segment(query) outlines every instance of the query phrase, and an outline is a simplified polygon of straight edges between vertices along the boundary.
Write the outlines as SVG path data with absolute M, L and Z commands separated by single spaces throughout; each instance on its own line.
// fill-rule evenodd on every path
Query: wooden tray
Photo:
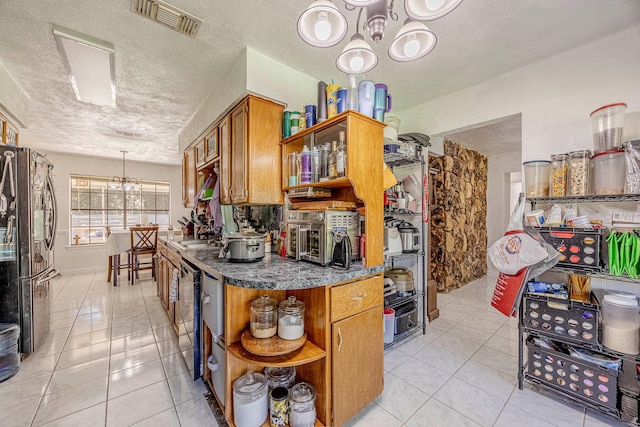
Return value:
M 245 329 L 241 336 L 241 342 L 243 347 L 249 352 L 255 355 L 262 356 L 279 356 L 288 354 L 302 347 L 305 343 L 307 339 L 306 331 L 303 336 L 295 340 L 285 340 L 276 335 L 269 338 L 256 338 L 251 335 L 250 329 Z

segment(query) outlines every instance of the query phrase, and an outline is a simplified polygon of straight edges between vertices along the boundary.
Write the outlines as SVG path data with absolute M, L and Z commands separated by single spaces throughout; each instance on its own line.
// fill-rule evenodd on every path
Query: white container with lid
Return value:
M 285 340 L 295 340 L 302 337 L 304 334 L 304 320 L 305 306 L 302 301 L 297 300 L 295 296 L 289 296 L 287 300 L 281 301 L 278 308 L 278 326 L 277 331 L 279 337 Z
M 621 352 L 627 354 L 640 354 L 640 309 L 637 298 L 634 294 L 628 295 L 616 293 L 607 293 L 604 297 L 602 305 L 602 344 L 612 350 Z
M 527 198 L 538 197 L 549 197 L 549 188 L 550 170 L 551 162 L 547 160 L 531 160 L 523 163 L 525 178 L 525 194 Z
M 289 404 L 290 408 L 289 421 L 291 427 L 312 427 L 315 425 L 316 417 L 316 411 L 315 407 L 316 393 L 315 388 L 311 384 L 304 382 L 294 384 L 289 393 Z
M 592 129 L 594 141 L 594 153 L 616 149 L 621 146 L 621 140 L 623 132 L 624 119 L 625 111 L 628 106 L 624 103 L 616 103 L 603 106 L 593 111 L 590 116 L 592 121 Z
M 233 386 L 233 408 L 234 424 L 238 427 L 258 427 L 262 425 L 267 418 L 268 406 L 268 392 L 267 379 L 263 374 L 252 371 L 248 372 L 234 381 Z
M 595 154 L 592 159 L 594 178 L 594 194 L 601 195 L 620 194 L 624 193 L 625 181 L 625 157 L 624 150 L 615 150 L 605 151 Z

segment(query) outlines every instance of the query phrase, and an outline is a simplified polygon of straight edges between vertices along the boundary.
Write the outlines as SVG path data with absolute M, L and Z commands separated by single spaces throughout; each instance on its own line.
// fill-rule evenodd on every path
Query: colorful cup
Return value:
M 317 108 L 315 104 L 306 104 L 304 108 L 305 109 L 305 113 L 306 127 L 309 128 L 316 124 L 316 112 Z
M 284 111 L 283 124 L 283 139 L 285 139 L 291 136 L 291 112 L 289 111 Z
M 293 135 L 299 132 L 299 128 L 300 112 L 296 111 L 292 111 L 294 112 L 291 112 L 290 129 L 291 135 Z
M 331 118 L 338 114 L 337 105 L 337 94 L 339 87 L 337 84 L 329 84 L 326 89 L 327 93 L 327 118 Z

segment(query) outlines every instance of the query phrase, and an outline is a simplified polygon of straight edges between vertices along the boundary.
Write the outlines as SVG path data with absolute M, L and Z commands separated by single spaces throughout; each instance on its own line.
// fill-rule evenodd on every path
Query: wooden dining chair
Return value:
M 130 227 L 130 236 L 131 248 L 129 252 L 129 267 L 130 281 L 133 286 L 136 278 L 139 278 L 138 273 L 141 270 L 152 269 L 152 277 L 155 281 L 155 257 L 157 246 L 158 226 L 152 226 L 148 227 Z M 141 260 L 141 256 L 148 256 L 146 257 Z
M 130 279 L 129 270 L 129 254 L 127 251 L 127 259 L 126 263 L 121 262 L 121 254 L 113 255 L 108 256 L 108 275 L 107 282 L 112 282 L 112 277 L 113 271 L 116 270 L 119 276 L 122 268 L 127 268 L 128 276 L 128 280 Z M 105 227 L 106 231 L 106 236 L 108 239 L 111 234 L 111 227 Z M 115 268 L 113 267 L 115 262 Z M 115 286 L 116 281 L 113 285 Z

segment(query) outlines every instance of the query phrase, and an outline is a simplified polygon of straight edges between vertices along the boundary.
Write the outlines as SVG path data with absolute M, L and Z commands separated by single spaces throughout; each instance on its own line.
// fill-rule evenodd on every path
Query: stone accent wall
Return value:
M 431 265 L 433 278 L 438 284 L 438 291 L 445 292 L 458 288 L 486 274 L 487 268 L 486 190 L 487 186 L 487 158 L 480 153 L 461 146 L 445 138 L 444 145 L 444 156 L 432 159 L 429 166 L 441 171 L 434 177 L 434 191 L 436 208 L 432 210 L 431 221 Z

